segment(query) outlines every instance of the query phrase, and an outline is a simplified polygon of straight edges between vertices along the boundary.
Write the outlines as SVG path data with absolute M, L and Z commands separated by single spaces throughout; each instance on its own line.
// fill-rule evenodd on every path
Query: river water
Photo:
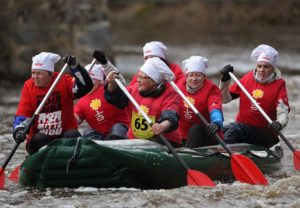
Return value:
M 216 188 L 190 187 L 184 187 L 168 190 L 143 190 L 126 188 L 110 189 L 105 189 L 89 187 L 82 187 L 74 189 L 67 188 L 63 188 L 39 190 L 32 188 L 22 188 L 7 179 L 5 189 L 0 191 L 0 208 L 35 207 L 58 207 L 62 208 L 109 207 L 218 207 L 226 208 L 233 207 L 251 207 L 255 208 L 266 207 L 300 207 L 300 176 L 299 172 L 295 171 L 293 165 L 293 154 L 283 141 L 281 144 L 285 152 L 282 169 L 267 176 L 270 184 L 267 186 L 254 186 L 237 182 L 230 184 L 217 183 Z M 217 83 L 216 75 L 220 68 L 229 62 L 236 67 L 236 72 L 244 72 L 252 68 L 254 63 L 249 60 L 249 50 L 244 48 L 230 48 L 231 53 L 228 53 L 228 47 L 225 48 L 213 46 L 199 47 L 192 46 L 187 48 L 177 47 L 170 47 L 170 56 L 179 64 L 181 58 L 196 54 L 207 57 L 210 61 L 210 67 L 207 74 Z M 0 163 L 4 161 L 13 147 L 14 143 L 12 136 L 11 124 L 13 120 L 13 116 L 19 99 L 20 86 L 15 86 L 10 83 L 1 82 L 0 99 Z M 285 75 L 289 96 L 291 109 L 290 116 L 290 121 L 288 125 L 284 130 L 284 134 L 296 149 L 300 149 L 300 109 L 297 107 L 300 103 L 300 73 L 292 75 Z M 142 62 L 141 56 L 136 54 L 126 55 L 123 54 L 116 57 L 116 63 L 122 72 L 133 73 Z M 300 54 L 292 52 L 285 52 L 280 54 L 279 65 L 287 69 L 283 73 L 290 74 L 289 69 L 300 71 Z M 6 177 L 19 164 L 23 161 L 26 153 L 23 143 L 16 152 L 6 169 Z M 225 123 L 233 121 L 237 110 L 238 102 L 234 101 L 224 106 Z M 130 47 L 137 50 L 137 47 Z

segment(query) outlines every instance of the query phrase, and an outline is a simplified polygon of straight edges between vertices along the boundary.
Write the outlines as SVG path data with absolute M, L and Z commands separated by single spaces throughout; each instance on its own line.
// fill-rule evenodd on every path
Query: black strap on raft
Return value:
M 66 173 L 69 174 L 69 169 L 71 168 L 75 168 L 77 165 L 77 161 L 79 157 L 78 152 L 80 144 L 79 146 L 79 144 L 81 140 L 81 137 L 78 137 L 76 143 L 72 157 L 68 160 L 66 168 Z

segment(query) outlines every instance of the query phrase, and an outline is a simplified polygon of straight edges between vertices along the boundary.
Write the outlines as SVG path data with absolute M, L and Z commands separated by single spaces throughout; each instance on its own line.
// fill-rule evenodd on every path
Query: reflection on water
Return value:
M 86 187 L 81 187 L 76 189 L 64 188 L 51 189 L 49 188 L 41 190 L 30 188 L 22 188 L 6 179 L 6 190 L 0 190 L 0 208 L 23 207 L 102 207 L 221 207 L 300 207 L 300 201 L 299 197 L 300 189 L 300 174 L 293 169 L 293 155 L 286 145 L 282 143 L 285 152 L 285 156 L 283 160 L 283 168 L 267 176 L 270 186 L 253 186 L 236 182 L 229 184 L 224 184 L 218 183 L 217 188 L 189 187 L 185 187 L 168 190 L 144 190 L 124 188 L 116 189 L 105 189 Z M 5 89 L 1 87 L 0 94 L 0 163 L 4 161 L 10 152 L 14 144 L 11 133 L 11 124 L 18 100 L 20 89 L 15 89 L 15 87 L 10 87 Z M 286 76 L 291 109 L 290 117 L 290 121 L 284 133 L 292 144 L 298 149 L 300 149 L 299 141 L 300 137 L 299 125 L 300 117 L 300 111 L 298 107 L 300 104 L 299 94 L 300 80 L 300 76 Z M 250 68 L 251 63 L 248 57 L 248 53 L 239 53 L 239 49 L 236 49 L 234 54 L 239 54 L 239 61 L 233 58 L 237 57 L 225 51 L 215 49 L 210 52 L 203 49 L 203 55 L 200 47 L 199 54 L 208 57 L 211 61 L 213 68 L 217 68 L 229 61 L 237 65 L 241 64 L 241 68 Z M 118 65 L 121 70 L 124 68 L 135 70 L 142 61 L 138 55 L 126 56 L 122 55 L 116 59 Z M 16 152 L 6 170 L 7 176 L 17 165 L 21 163 L 26 155 L 23 143 Z M 238 102 L 232 102 L 224 106 L 225 123 L 233 121 L 237 110 Z M 185 51 L 184 56 L 187 57 L 198 51 L 198 48 L 184 50 Z M 287 66 L 291 65 L 296 66 L 300 69 L 295 60 L 294 62 L 284 61 Z M 173 51 L 176 52 L 172 55 L 177 61 L 176 50 L 183 51 L 175 47 Z M 211 57 L 217 57 L 215 62 Z M 213 80 L 217 83 L 217 79 Z

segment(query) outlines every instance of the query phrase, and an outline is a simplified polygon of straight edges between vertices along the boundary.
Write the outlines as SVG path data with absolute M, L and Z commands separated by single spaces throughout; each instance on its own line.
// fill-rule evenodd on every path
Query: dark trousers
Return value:
M 113 125 L 111 129 L 110 130 L 110 134 L 106 136 L 101 133 L 91 128 L 85 129 L 84 134 L 83 132 L 83 137 L 95 140 L 112 140 L 127 139 L 126 135 L 128 130 L 128 128 L 125 124 L 121 123 L 116 123 L 118 124 Z
M 185 147 L 189 148 L 193 148 L 207 146 L 214 145 L 218 144 L 218 143 L 214 137 L 207 134 L 206 127 L 199 125 L 194 124 L 190 129 L 189 128 L 187 139 L 185 143 Z
M 261 128 L 244 124 L 242 123 L 233 122 L 228 125 L 228 126 L 224 127 L 224 140 L 225 142 L 230 144 L 237 143 L 247 143 L 262 146 L 268 148 L 278 143 L 279 141 L 278 137 L 269 129 L 267 128 Z
M 53 139 L 51 139 L 48 135 L 41 133 L 36 133 L 27 144 L 26 147 L 27 151 L 30 155 L 37 152 L 40 148 L 44 146 L 49 144 Z M 74 138 L 81 137 L 81 135 L 78 130 L 72 129 L 66 131 L 59 137 L 62 138 Z

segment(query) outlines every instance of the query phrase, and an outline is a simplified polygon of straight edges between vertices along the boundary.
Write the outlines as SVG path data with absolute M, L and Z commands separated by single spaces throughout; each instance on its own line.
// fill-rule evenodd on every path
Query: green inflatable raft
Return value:
M 82 186 L 97 187 L 131 187 L 145 189 L 165 189 L 185 186 L 187 180 L 185 171 L 171 153 L 166 147 L 150 141 L 144 140 L 137 140 L 94 141 L 82 138 L 75 138 L 73 139 L 59 139 L 54 141 L 38 152 L 26 158 L 21 167 L 19 181 L 22 186 L 27 186 L 43 188 L 46 187 L 78 187 Z M 200 171 L 208 175 L 211 179 L 228 182 L 233 180 L 229 156 L 221 146 L 216 145 L 194 149 L 182 148 L 176 149 L 177 153 L 188 165 L 192 169 Z M 265 173 L 269 173 L 278 170 L 281 166 L 281 160 L 283 156 L 281 148 L 275 148 L 275 150 L 270 150 L 265 148 L 247 144 L 236 144 L 232 145 L 228 145 L 232 151 L 245 155 L 254 161 L 259 168 Z

